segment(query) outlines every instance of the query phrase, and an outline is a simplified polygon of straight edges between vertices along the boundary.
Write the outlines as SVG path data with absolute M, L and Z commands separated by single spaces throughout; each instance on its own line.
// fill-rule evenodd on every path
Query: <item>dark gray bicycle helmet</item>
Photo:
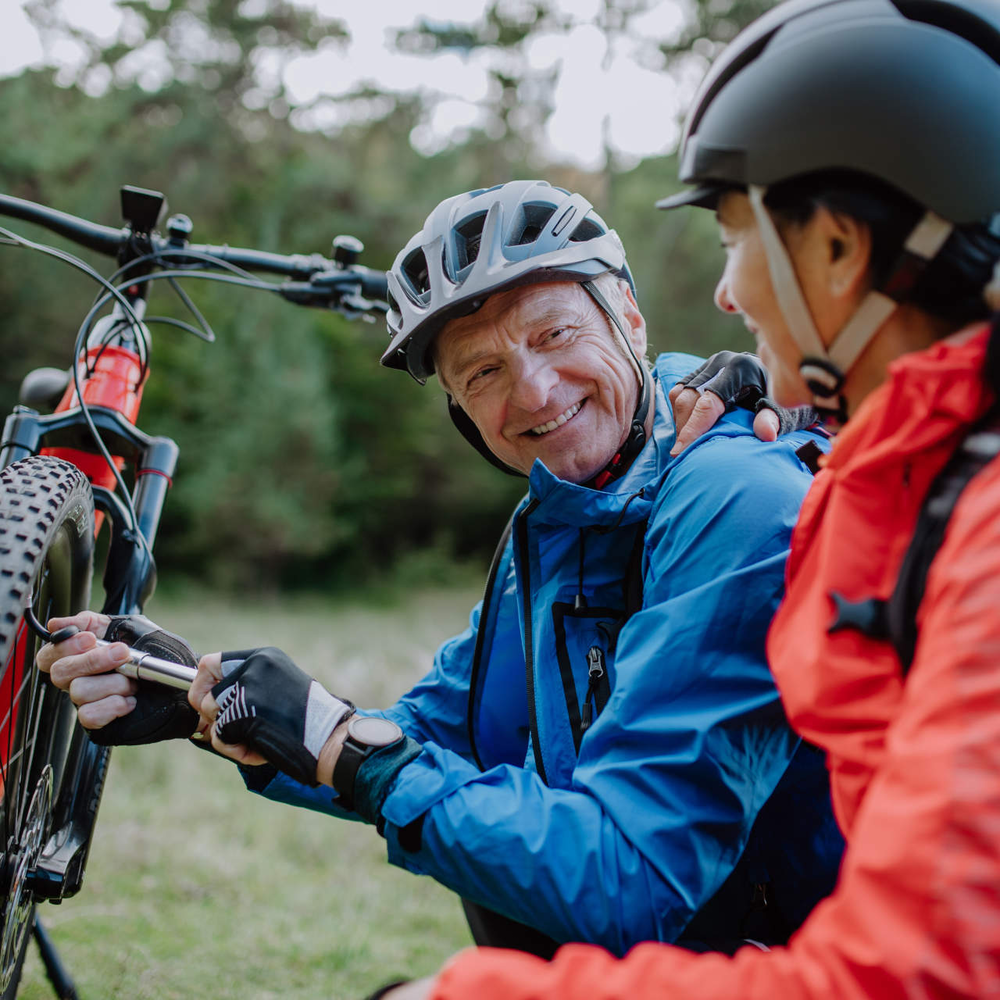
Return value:
M 820 342 L 762 198 L 768 187 L 793 178 L 824 171 L 850 171 L 886 182 L 928 210 L 903 245 L 911 284 L 947 240 L 955 224 L 987 222 L 1000 211 L 1000 2 L 996 0 L 788 0 L 754 22 L 718 57 L 695 98 L 682 138 L 680 180 L 695 187 L 657 203 L 662 209 L 690 203 L 712 208 L 722 190 L 737 188 L 747 190 L 761 229 L 775 290 L 790 328 L 804 354 L 801 372 L 821 405 L 835 399 L 848 369 L 906 292 L 899 269 L 882 284 L 893 293 L 874 291 L 827 350 Z
M 788 0 L 754 22 L 732 42 L 712 66 L 693 103 L 682 138 L 680 180 L 698 187 L 661 201 L 659 207 L 709 202 L 725 187 L 767 186 L 805 173 L 834 169 L 855 170 L 884 180 L 954 224 L 984 220 L 1000 209 L 1000 115 L 997 102 L 1000 85 L 1000 2 L 996 0 Z
M 434 371 L 429 349 L 433 339 L 449 319 L 475 312 L 489 295 L 520 285 L 553 281 L 587 282 L 608 273 L 620 276 L 635 290 L 620 239 L 603 221 L 586 198 L 541 181 L 523 180 L 465 193 L 445 200 L 427 217 L 423 227 L 398 254 L 388 274 L 388 324 L 391 341 L 381 360 L 382 365 L 407 371 L 421 383 Z

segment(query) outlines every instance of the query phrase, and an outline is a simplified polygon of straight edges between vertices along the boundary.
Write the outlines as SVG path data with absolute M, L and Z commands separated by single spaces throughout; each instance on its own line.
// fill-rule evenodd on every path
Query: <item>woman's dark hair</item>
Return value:
M 868 225 L 872 238 L 871 274 L 874 288 L 880 289 L 896 269 L 905 240 L 925 212 L 922 206 L 890 185 L 872 177 L 848 171 L 824 171 L 796 177 L 769 187 L 764 200 L 779 224 L 805 224 L 819 207 L 846 214 Z M 1000 255 L 1000 215 L 992 221 L 956 226 L 939 253 L 928 265 L 904 300 L 957 327 L 989 317 L 990 311 L 983 297 L 983 290 L 990 280 Z

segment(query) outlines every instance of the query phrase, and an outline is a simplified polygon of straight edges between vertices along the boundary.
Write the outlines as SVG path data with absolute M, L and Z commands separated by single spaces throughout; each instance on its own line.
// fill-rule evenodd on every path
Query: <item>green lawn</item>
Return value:
M 268 802 L 247 792 L 233 766 L 181 742 L 115 750 L 84 886 L 79 895 L 57 907 L 45 903 L 40 912 L 85 1000 L 210 997 L 214 1000 L 253 998 L 358 998 L 390 979 L 427 973 L 470 940 L 457 898 L 429 879 L 416 877 L 386 864 L 384 843 L 371 828 Z M 199 652 L 272 643 L 286 649 L 304 669 L 361 705 L 386 705 L 424 672 L 439 640 L 463 628 L 476 592 L 466 589 L 424 592 L 404 603 L 383 607 L 316 600 L 241 607 L 197 599 L 154 600 L 147 611 L 157 622 L 186 636 Z M 32 945 L 19 997 L 44 998 L 54 996 Z

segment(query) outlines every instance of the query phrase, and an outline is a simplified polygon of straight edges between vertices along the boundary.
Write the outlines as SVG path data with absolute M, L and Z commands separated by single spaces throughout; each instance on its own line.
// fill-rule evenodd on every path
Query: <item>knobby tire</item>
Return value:
M 11 1000 L 16 994 L 36 905 L 29 883 L 30 874 L 50 833 L 51 812 L 59 794 L 65 763 L 73 741 L 84 739 L 68 695 L 56 688 L 33 664 L 41 641 L 25 627 L 23 609 L 28 598 L 42 623 L 53 617 L 71 615 L 88 607 L 94 548 L 94 507 L 88 480 L 76 467 L 59 459 L 36 456 L 14 463 L 0 471 L 0 755 L 0 979 L 0 1000 Z

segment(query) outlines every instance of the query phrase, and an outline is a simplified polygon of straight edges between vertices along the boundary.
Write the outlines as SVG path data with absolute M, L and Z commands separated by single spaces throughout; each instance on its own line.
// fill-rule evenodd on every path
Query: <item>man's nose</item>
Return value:
M 546 360 L 537 357 L 525 359 L 512 370 L 511 403 L 526 412 L 535 412 L 543 408 L 548 402 L 551 390 L 558 381 L 558 376 L 554 369 Z

